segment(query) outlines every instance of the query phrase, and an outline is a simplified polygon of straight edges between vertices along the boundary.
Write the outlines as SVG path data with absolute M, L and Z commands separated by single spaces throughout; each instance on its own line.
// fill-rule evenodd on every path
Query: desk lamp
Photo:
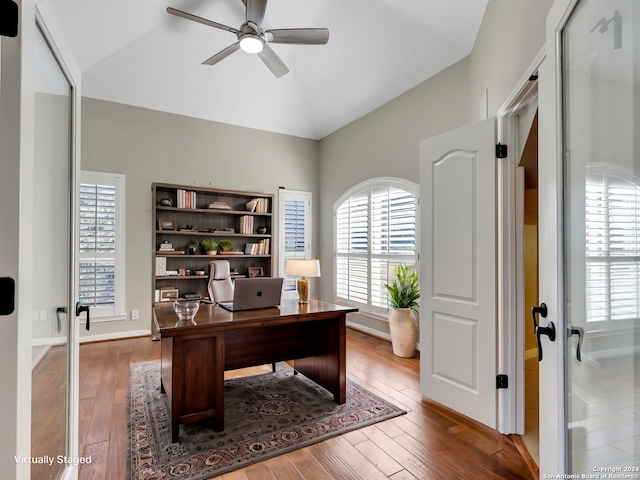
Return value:
M 302 304 L 308 303 L 310 295 L 310 291 L 308 277 L 320 277 L 320 271 L 319 260 L 315 259 L 308 260 L 296 259 L 291 259 L 286 261 L 285 273 L 287 276 L 300 277 L 297 281 L 298 302 Z

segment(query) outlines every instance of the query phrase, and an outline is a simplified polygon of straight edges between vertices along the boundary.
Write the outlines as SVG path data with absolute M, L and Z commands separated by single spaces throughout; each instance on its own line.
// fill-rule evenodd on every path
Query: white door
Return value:
M 35 52 L 34 85 L 34 169 L 31 178 L 33 190 L 38 200 L 34 201 L 32 218 L 36 225 L 32 232 L 38 255 L 32 264 L 33 279 L 30 283 L 32 303 L 32 377 L 31 457 L 56 459 L 71 456 L 72 409 L 71 368 L 72 357 L 70 333 L 75 322 L 72 281 L 73 275 L 72 230 L 72 169 L 73 165 L 72 144 L 72 101 L 73 89 L 62 67 L 57 53 L 43 28 L 37 28 L 34 46 Z M 55 461 L 31 464 L 31 480 L 61 478 L 68 466 L 63 462 Z
M 76 175 L 75 155 L 79 145 L 75 120 L 79 111 L 79 89 L 70 79 L 80 79 L 79 70 L 63 60 L 58 50 L 67 46 L 60 35 L 51 36 L 50 26 L 58 33 L 56 22 L 45 22 L 43 18 L 53 19 L 47 3 L 38 9 L 31 1 L 20 2 L 20 24 L 18 38 L 0 38 L 0 162 L 2 169 L 0 176 L 0 277 L 14 278 L 16 287 L 15 309 L 0 322 L 0 375 L 3 379 L 4 394 L 0 398 L 6 428 L 0 442 L 6 454 L 0 461 L 3 478 L 77 478 L 77 466 L 57 460 L 64 457 L 77 457 L 78 413 L 77 323 L 70 313 L 73 307 L 75 272 L 72 247 L 74 232 L 73 194 Z M 43 465 L 29 460 L 44 455 L 53 460 L 53 465 Z
M 640 120 L 640 54 L 637 41 L 640 21 L 640 6 L 636 0 L 555 0 L 547 21 L 547 57 L 540 72 L 539 238 L 540 270 L 539 299 L 548 306 L 548 316 L 540 323 L 554 322 L 558 334 L 555 342 L 542 338 L 543 359 L 540 365 L 540 415 L 541 475 L 570 474 L 580 478 L 636 478 L 640 475 L 640 425 L 638 418 L 640 385 L 637 355 L 640 349 L 640 144 L 637 139 Z
M 478 123 L 420 142 L 421 234 L 422 244 L 420 333 L 421 357 L 421 393 L 426 397 L 496 429 L 496 193 L 495 118 Z

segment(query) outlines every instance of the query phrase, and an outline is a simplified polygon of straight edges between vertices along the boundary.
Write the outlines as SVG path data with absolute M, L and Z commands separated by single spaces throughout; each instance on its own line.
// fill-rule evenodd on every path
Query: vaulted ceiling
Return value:
M 268 3 L 263 28 L 327 27 L 331 32 L 327 45 L 270 45 L 291 71 L 278 80 L 256 55 L 239 51 L 213 66 L 201 65 L 205 60 L 237 40 L 232 33 L 170 15 L 165 10 L 170 6 L 236 28 L 245 21 L 243 0 L 113 0 L 98 2 L 82 0 L 49 0 L 82 72 L 82 92 L 84 96 L 226 123 L 313 139 L 320 139 L 382 105 L 468 55 L 472 48 L 489 0 L 272 0 Z

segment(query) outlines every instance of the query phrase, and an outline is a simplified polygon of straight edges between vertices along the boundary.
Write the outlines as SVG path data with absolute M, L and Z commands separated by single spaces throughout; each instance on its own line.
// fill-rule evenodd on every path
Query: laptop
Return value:
M 283 278 L 277 277 L 262 277 L 258 278 L 239 278 L 235 279 L 233 302 L 221 302 L 217 304 L 232 312 L 256 309 L 276 307 L 280 304 L 282 288 Z

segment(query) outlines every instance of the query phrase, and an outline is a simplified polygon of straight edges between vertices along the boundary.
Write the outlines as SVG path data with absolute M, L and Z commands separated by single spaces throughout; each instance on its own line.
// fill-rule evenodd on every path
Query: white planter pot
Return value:
M 392 308 L 391 314 L 389 318 L 389 322 L 392 344 L 393 353 L 398 356 L 406 358 L 411 358 L 415 356 L 417 339 L 417 328 L 415 316 L 413 310 L 409 308 Z

